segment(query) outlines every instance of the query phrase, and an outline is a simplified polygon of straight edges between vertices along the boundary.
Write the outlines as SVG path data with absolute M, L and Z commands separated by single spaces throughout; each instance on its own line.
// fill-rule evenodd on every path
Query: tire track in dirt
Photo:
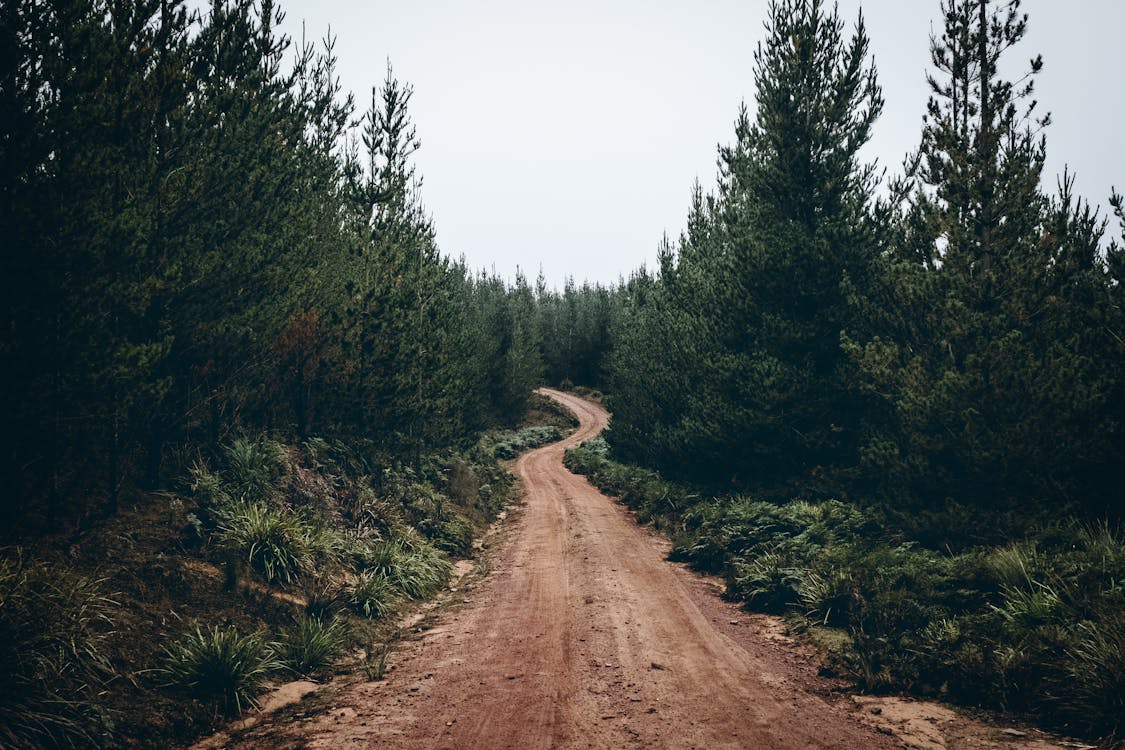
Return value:
M 627 511 L 562 466 L 563 451 L 605 429 L 610 416 L 598 405 L 559 391 L 542 391 L 574 411 L 581 427 L 566 439 L 523 455 L 513 468 L 525 487 L 526 499 L 498 553 L 491 574 L 468 594 L 469 600 L 440 614 L 430 629 L 398 647 L 394 668 L 385 681 L 352 685 L 338 695 L 333 710 L 249 735 L 228 747 L 510 748 L 889 748 L 903 745 L 859 721 L 850 701 L 827 702 L 828 686 L 815 677 L 815 667 L 756 628 L 753 618 L 729 620 L 738 611 L 719 599 L 706 581 L 665 560 L 667 544 L 633 522 Z

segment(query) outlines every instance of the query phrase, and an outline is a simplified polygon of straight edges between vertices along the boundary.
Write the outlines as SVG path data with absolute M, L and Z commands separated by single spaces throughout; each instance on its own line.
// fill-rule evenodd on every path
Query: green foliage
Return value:
M 197 459 L 189 468 L 190 487 L 204 508 L 213 508 L 231 503 L 233 499 L 221 476 L 210 469 L 206 463 Z
M 531 449 L 552 442 L 561 440 L 563 436 L 561 430 L 554 426 L 532 426 L 499 435 L 495 439 L 494 453 L 497 459 L 510 460 Z
M 897 689 L 1036 713 L 1048 721 L 1094 734 L 1121 734 L 1119 642 L 1122 587 L 1119 468 L 1122 462 L 1125 243 L 1103 240 L 1107 223 L 1075 191 L 1075 177 L 1065 171 L 1053 196 L 1042 187 L 1047 117 L 1036 110 L 1033 82 L 1043 62 L 1036 56 L 1018 82 L 1004 78 L 1007 57 L 1029 28 L 1019 0 L 941 1 L 942 28 L 931 39 L 930 99 L 918 151 L 878 200 L 874 170 L 859 155 L 883 104 L 861 19 L 849 37 L 836 11 L 815 0 L 771 2 L 766 37 L 755 57 L 756 108 L 739 110 L 733 143 L 719 149 L 720 175 L 715 193 L 694 185 L 684 233 L 659 245 L 656 271 L 640 270 L 615 292 L 607 344 L 608 402 L 614 417 L 607 444 L 592 441 L 567 453 L 566 463 L 672 536 L 675 557 L 727 577 L 729 591 L 755 609 L 801 612 L 813 623 L 847 633 L 840 656 L 868 689 Z M 1113 212 L 1125 229 L 1125 199 L 1113 195 Z
M 785 555 L 774 552 L 763 552 L 747 561 L 734 560 L 729 594 L 747 602 L 748 606 L 761 611 L 779 613 L 784 611 L 798 600 L 804 580 L 803 569 L 789 565 Z
M 183 0 L 163 4 L 94 2 L 42 9 L 29 0 L 16 0 L 3 14 L 10 69 L 36 72 L 12 77 L 4 87 L 6 143 L 0 155 L 0 229 L 17 252 L 0 255 L 5 338 L 0 360 L 10 385 L 0 397 L 11 428 L 0 438 L 0 473 L 13 489 L 12 516 L 55 524 L 87 514 L 88 497 L 104 498 L 113 513 L 122 487 L 160 485 L 172 446 L 205 446 L 229 494 L 255 502 L 277 488 L 284 459 L 270 441 L 228 438 L 263 428 L 378 447 L 378 462 L 413 461 L 433 449 L 465 446 L 481 430 L 516 422 L 541 372 L 536 309 L 527 281 L 477 275 L 440 254 L 412 161 L 420 144 L 410 111 L 412 89 L 389 70 L 362 113 L 340 85 L 333 42 L 295 45 L 278 31 L 281 11 L 275 2 L 219 3 L 198 12 Z
M 274 656 L 272 644 L 260 633 L 240 634 L 235 627 L 221 628 L 217 626 L 205 631 L 197 626 L 195 630 L 180 637 L 164 648 L 164 664 L 155 671 L 168 687 L 174 687 L 205 701 L 214 702 L 226 712 L 237 714 L 246 708 L 257 705 L 256 697 L 266 686 L 269 674 L 280 666 Z
M 411 599 L 420 600 L 429 598 L 448 583 L 452 565 L 445 556 L 416 534 L 402 536 L 376 546 L 368 567 L 364 572 L 383 577 L 395 591 Z
M 1054 697 L 1062 711 L 1074 725 L 1091 735 L 1120 739 L 1125 733 L 1125 633 L 1125 616 L 1119 606 L 1115 611 L 1105 611 L 1099 619 L 1078 623 L 1066 653 L 1066 680 L 1058 685 Z
M 345 585 L 345 595 L 352 610 L 361 615 L 373 619 L 381 619 L 393 611 L 400 597 L 399 590 L 393 582 L 380 572 L 373 570 L 363 570 L 356 573 Z
M 775 487 L 795 485 L 822 491 L 829 476 L 854 464 L 866 396 L 854 387 L 855 370 L 840 346 L 841 331 L 865 329 L 871 312 L 864 295 L 876 273 L 876 229 L 869 213 L 875 168 L 861 164 L 859 154 L 883 105 L 861 17 L 850 40 L 838 15 L 819 2 L 786 0 L 770 4 L 766 40 L 755 53 L 756 116 L 742 106 L 735 125 L 736 142 L 719 150 L 720 176 L 717 195 L 706 195 L 695 185 L 685 233 L 674 246 L 666 241 L 659 249 L 659 276 L 637 275 L 622 292 L 625 302 L 610 361 L 611 406 L 615 415 L 611 440 L 622 455 L 686 480 Z
M 6 747 L 43 748 L 100 744 L 113 719 L 101 706 L 97 696 L 114 674 L 104 648 L 114 626 L 115 603 L 102 594 L 100 582 L 76 575 L 60 566 L 48 566 L 27 557 L 22 551 L 7 549 L 0 552 L 0 744 Z
M 873 420 L 863 449 L 865 468 L 884 487 L 925 507 L 939 507 L 952 498 L 971 507 L 1011 508 L 1020 513 L 1067 504 L 1081 505 L 1094 515 L 1113 512 L 1111 468 L 1120 458 L 1120 378 L 1120 310 L 1112 303 L 1113 276 L 1099 248 L 1105 225 L 1090 206 L 1074 195 L 1074 175 L 1063 173 L 1057 196 L 1047 196 L 1040 184 L 1046 150 L 1042 129 L 1050 117 L 1037 115 L 1032 83 L 1043 62 L 1036 57 L 1018 84 L 1000 75 L 1002 55 L 1024 38 L 1028 21 L 1016 1 L 942 3 L 943 33 L 933 39 L 930 100 L 908 209 L 893 218 L 895 237 L 884 276 L 885 314 L 869 338 L 844 342 L 861 368 L 865 385 L 883 403 L 880 418 Z
M 262 439 L 254 440 L 239 437 L 224 448 L 224 455 L 226 470 L 225 475 L 228 485 L 237 496 L 245 500 L 254 501 L 267 497 L 278 481 L 285 470 L 285 457 L 282 447 L 274 442 Z
M 317 547 L 311 527 L 297 515 L 280 509 L 266 502 L 233 503 L 224 509 L 215 535 L 219 545 L 240 558 L 252 568 L 263 574 L 268 582 L 292 583 L 310 570 Z
M 466 521 L 459 517 L 454 516 L 443 523 L 435 532 L 432 542 L 437 549 L 450 555 L 459 556 L 468 556 L 472 550 L 473 534 L 472 529 Z
M 586 282 L 580 286 L 568 277 L 561 292 L 547 289 L 544 279 L 539 277 L 536 290 L 536 314 L 545 380 L 549 384 L 562 386 L 565 391 L 577 383 L 587 386 L 603 387 L 606 381 L 607 358 L 613 346 L 611 327 L 618 313 L 619 296 L 613 290 Z
M 275 648 L 276 657 L 286 668 L 299 675 L 309 675 L 332 665 L 344 647 L 347 634 L 347 628 L 344 622 L 334 617 L 326 619 L 306 614 L 291 627 L 283 631 Z
M 833 628 L 839 635 L 824 640 L 833 644 L 834 655 L 868 691 L 907 690 L 944 699 L 1034 713 L 1043 721 L 1096 737 L 1118 737 L 1121 731 L 1122 613 L 1125 602 L 1125 542 L 1118 524 L 1057 522 L 1033 529 L 1026 537 L 998 546 L 939 552 L 902 539 L 902 534 L 879 510 L 836 501 L 773 503 L 743 495 L 705 499 L 653 477 L 652 472 L 612 461 L 605 441 L 591 440 L 567 452 L 565 462 L 605 491 L 617 494 L 673 537 L 673 555 L 702 569 L 726 575 L 729 595 L 756 611 L 805 616 L 810 626 Z M 669 490 L 681 503 L 668 503 Z

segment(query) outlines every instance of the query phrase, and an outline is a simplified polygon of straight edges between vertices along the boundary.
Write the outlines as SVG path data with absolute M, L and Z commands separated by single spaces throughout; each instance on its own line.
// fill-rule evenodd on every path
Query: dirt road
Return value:
M 403 643 L 392 658 L 396 667 L 384 681 L 356 684 L 337 696 L 329 713 L 298 714 L 256 736 L 244 736 L 237 747 L 502 748 L 857 748 L 902 747 L 901 743 L 861 723 L 850 700 L 826 701 L 827 686 L 815 676 L 815 667 L 790 648 L 780 648 L 762 623 L 719 599 L 712 584 L 664 560 L 667 544 L 635 524 L 623 508 L 562 467 L 563 451 L 605 428 L 609 416 L 600 406 L 558 391 L 546 392 L 577 414 L 581 427 L 567 439 L 523 455 L 513 468 L 526 488 L 526 499 L 496 557 L 491 574 L 469 593 L 466 602 L 446 610 L 416 639 Z

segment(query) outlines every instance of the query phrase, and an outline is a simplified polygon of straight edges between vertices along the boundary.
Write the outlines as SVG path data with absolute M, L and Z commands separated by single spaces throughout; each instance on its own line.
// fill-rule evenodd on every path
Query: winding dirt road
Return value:
M 385 681 L 355 684 L 335 696 L 329 712 L 298 713 L 226 746 L 338 748 L 350 747 L 494 749 L 663 747 L 672 748 L 886 748 L 903 746 L 860 721 L 850 700 L 827 701 L 828 684 L 815 676 L 815 665 L 773 639 L 766 624 L 720 599 L 711 583 L 665 560 L 667 544 L 632 521 L 626 510 L 562 467 L 563 451 L 600 432 L 609 423 L 606 411 L 596 404 L 556 391 L 543 391 L 576 413 L 581 427 L 567 439 L 523 455 L 513 468 L 524 484 L 527 499 L 498 550 L 492 572 L 467 595 L 471 598 L 440 613 L 429 628 L 400 646 L 392 658 L 396 668 Z

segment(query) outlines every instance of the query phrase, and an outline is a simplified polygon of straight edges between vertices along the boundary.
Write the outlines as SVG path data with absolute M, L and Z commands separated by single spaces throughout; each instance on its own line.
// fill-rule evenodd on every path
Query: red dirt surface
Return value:
M 866 714 L 882 712 L 833 692 L 834 682 L 818 677 L 816 660 L 780 633 L 775 619 L 750 615 L 720 598 L 713 582 L 665 560 L 668 544 L 634 522 L 626 510 L 562 466 L 563 451 L 605 429 L 610 417 L 601 406 L 560 391 L 544 390 L 579 416 L 581 426 L 569 438 L 521 456 L 513 469 L 525 486 L 526 504 L 513 520 L 493 559 L 492 572 L 459 603 L 438 613 L 429 628 L 397 647 L 386 681 L 346 685 L 331 697 L 329 710 L 288 711 L 235 740 L 212 738 L 209 747 L 272 748 L 546 748 L 921 748 L 910 734 L 879 723 Z M 950 746 L 1012 747 L 980 724 L 973 742 Z

